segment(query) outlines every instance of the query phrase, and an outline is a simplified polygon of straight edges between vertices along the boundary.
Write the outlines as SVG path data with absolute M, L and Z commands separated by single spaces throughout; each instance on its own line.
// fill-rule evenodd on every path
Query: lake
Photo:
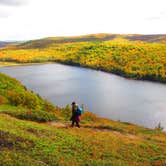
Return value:
M 154 128 L 160 122 L 162 126 L 166 129 L 166 85 L 164 84 L 145 81 L 141 81 L 131 80 L 111 74 L 99 71 L 77 67 L 70 66 L 58 64 L 40 64 L 36 65 L 23 66 L 9 67 L 1 67 L 0 71 L 18 79 L 29 89 L 34 91 L 58 106 L 63 107 L 75 101 L 79 103 L 85 105 L 85 109 L 90 111 L 100 116 L 122 121 L 134 123 L 140 125 L 151 128 Z

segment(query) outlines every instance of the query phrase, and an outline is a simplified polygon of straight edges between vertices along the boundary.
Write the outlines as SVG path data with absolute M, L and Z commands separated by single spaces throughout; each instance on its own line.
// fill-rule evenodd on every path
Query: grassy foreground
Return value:
M 143 165 L 147 166 L 156 165 L 166 165 L 166 135 L 163 134 L 163 141 L 154 140 L 150 140 L 143 137 L 140 137 L 119 132 L 112 130 L 108 130 L 94 129 L 85 127 L 80 129 L 76 128 L 55 127 L 47 124 L 41 124 L 34 122 L 26 121 L 17 119 L 4 114 L 0 114 L 0 154 L 0 164 L 3 166 L 28 166 L 32 165 L 36 166 L 41 165 L 39 166 L 47 165 L 51 166 L 62 165 L 114 165 L 124 166 L 132 165 L 130 166 Z M 152 135 L 153 136 L 154 131 L 148 131 L 143 134 Z M 159 133 L 159 137 L 161 137 Z
M 16 45 L 9 46 L 5 48 L 0 49 L 0 61 L 5 62 L 32 63 L 55 62 L 86 67 L 99 70 L 102 70 L 129 78 L 147 80 L 157 81 L 162 82 L 166 82 L 166 39 L 165 35 L 161 36 L 145 36 L 134 36 L 112 35 L 104 35 L 99 34 L 99 35 L 79 37 L 73 38 L 47 38 L 39 40 L 30 41 Z

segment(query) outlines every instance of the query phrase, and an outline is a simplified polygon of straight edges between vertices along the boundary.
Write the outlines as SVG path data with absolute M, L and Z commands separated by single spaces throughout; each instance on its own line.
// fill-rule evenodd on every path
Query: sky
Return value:
M 131 34 L 166 34 L 166 0 L 0 0 L 0 41 L 5 40 L 27 40 L 46 37 L 53 36 L 73 36 L 90 34 L 101 33 Z

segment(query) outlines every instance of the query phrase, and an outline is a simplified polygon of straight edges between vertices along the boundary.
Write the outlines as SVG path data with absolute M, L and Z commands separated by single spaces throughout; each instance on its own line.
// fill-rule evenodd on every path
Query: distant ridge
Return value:
M 63 37 L 49 37 L 41 39 L 27 41 L 17 45 L 18 48 L 26 49 L 41 48 L 45 48 L 53 44 L 68 43 L 77 42 L 81 42 L 96 41 L 107 41 L 112 40 L 118 38 L 125 39 L 131 41 L 138 41 L 147 42 L 154 43 L 152 42 L 162 43 L 166 43 L 166 34 L 145 35 L 131 34 L 109 34 L 102 33 L 98 34 L 93 34 L 81 36 Z
M 131 41 L 137 41 L 152 42 L 150 43 L 155 42 L 162 43 L 166 43 L 166 34 L 157 34 L 155 35 L 130 35 L 132 36 L 128 35 L 123 38 L 130 40 Z
M 11 44 L 11 42 L 0 41 L 0 48 L 7 46 L 9 44 Z

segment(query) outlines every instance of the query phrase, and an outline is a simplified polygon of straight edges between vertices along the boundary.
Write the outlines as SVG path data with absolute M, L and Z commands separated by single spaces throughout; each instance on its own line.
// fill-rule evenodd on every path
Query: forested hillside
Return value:
M 120 75 L 126 77 L 136 79 L 142 79 L 155 81 L 166 82 L 166 52 L 165 35 L 141 35 L 113 35 L 99 34 L 85 37 L 61 38 L 49 38 L 38 40 L 30 41 L 20 44 L 6 48 L 0 49 L 0 61 L 5 62 L 31 63 L 36 62 L 38 63 L 43 62 L 57 62 L 72 65 L 76 65 L 101 70 Z M 133 40 L 135 41 L 128 41 Z

